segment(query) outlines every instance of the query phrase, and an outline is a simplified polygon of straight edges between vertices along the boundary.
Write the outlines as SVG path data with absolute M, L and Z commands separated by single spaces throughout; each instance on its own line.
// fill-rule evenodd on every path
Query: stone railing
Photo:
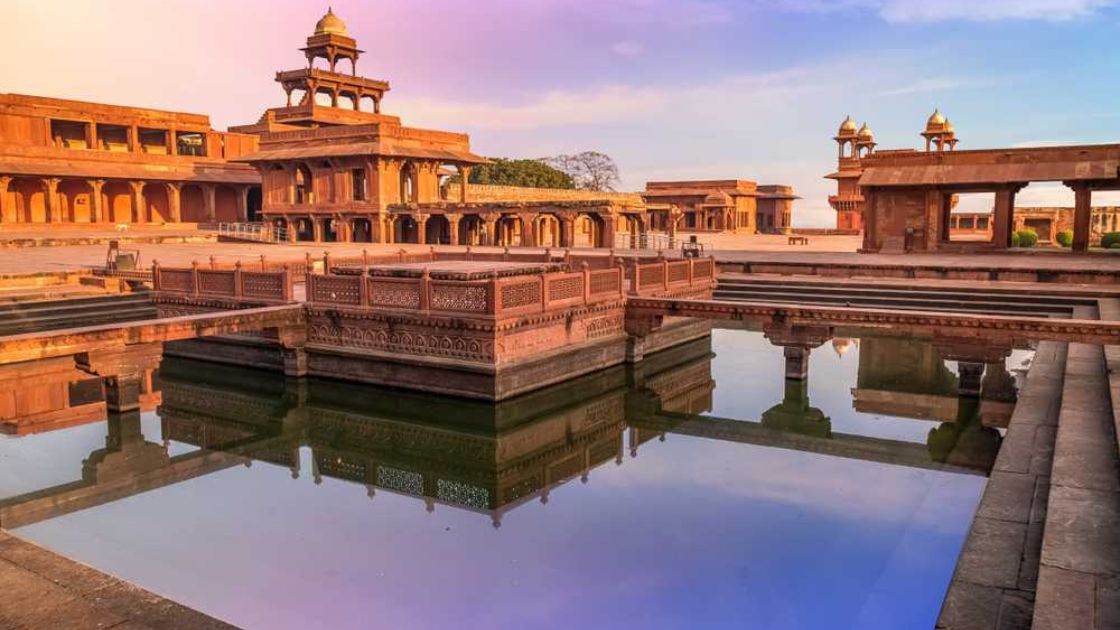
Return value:
M 312 274 L 307 277 L 307 300 L 309 304 L 380 309 L 394 309 L 427 313 L 494 318 L 528 315 L 623 299 L 623 271 L 621 267 L 593 271 L 586 266 L 579 271 L 549 271 L 540 273 L 461 280 L 434 278 L 424 269 L 418 277 L 410 277 L 358 274 Z
M 644 264 L 635 259 L 627 269 L 627 277 L 630 295 L 650 296 L 688 289 L 714 288 L 717 271 L 714 259 L 710 258 L 662 259 Z
M 292 278 L 289 270 L 271 271 L 246 270 L 237 262 L 232 269 L 201 268 L 196 261 L 190 268 L 162 268 L 158 263 L 153 263 L 152 274 L 154 289 L 159 292 L 197 297 L 215 297 L 263 303 L 292 303 Z

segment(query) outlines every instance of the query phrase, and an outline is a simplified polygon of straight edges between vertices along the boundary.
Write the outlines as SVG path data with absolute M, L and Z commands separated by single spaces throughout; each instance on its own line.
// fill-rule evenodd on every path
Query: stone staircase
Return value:
M 150 294 L 146 292 L 128 294 L 104 295 L 67 299 L 26 301 L 0 304 L 0 336 L 4 336 L 41 331 L 90 326 L 157 318 L 157 311 Z
M 1035 630 L 1101 630 L 1120 627 L 1120 445 L 1117 428 L 1120 420 L 1115 403 L 1120 391 L 1120 348 L 1080 343 L 1043 342 L 1038 349 L 971 528 L 937 624 L 937 629 L 1031 628 Z M 1120 299 L 1101 299 L 1098 307 L 1076 306 L 1072 316 L 1082 319 L 1120 319 Z
M 718 300 L 764 302 L 821 306 L 854 307 L 908 310 L 939 310 L 994 315 L 1014 315 L 1070 317 L 1073 309 L 1079 306 L 1096 306 L 1095 298 L 1061 295 L 1048 295 L 956 285 L 936 286 L 932 282 L 910 286 L 844 279 L 824 280 L 801 279 L 779 276 L 723 275 L 719 279 L 712 298 Z

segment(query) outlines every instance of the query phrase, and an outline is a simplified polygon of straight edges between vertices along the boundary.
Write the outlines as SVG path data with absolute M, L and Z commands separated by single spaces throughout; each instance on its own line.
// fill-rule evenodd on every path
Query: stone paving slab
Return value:
M 77 630 L 106 628 L 125 630 L 129 628 L 202 630 L 226 630 L 234 627 L 133 585 L 63 557 L 0 530 L 0 630 L 73 629 Z
M 1064 385 L 1040 562 L 1033 627 L 1042 630 L 1088 630 L 1115 627 L 1120 618 L 1120 590 L 1116 587 L 1120 574 L 1120 454 L 1118 449 L 1110 380 L 1120 377 L 1106 362 L 1105 351 L 1099 346 L 1075 343 L 1069 345 L 1069 358 Z M 1110 313 L 1102 308 L 1101 315 L 1107 317 Z

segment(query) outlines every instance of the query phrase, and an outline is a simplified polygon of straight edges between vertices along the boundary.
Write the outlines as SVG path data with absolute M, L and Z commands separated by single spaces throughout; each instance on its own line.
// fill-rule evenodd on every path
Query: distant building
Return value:
M 863 252 L 962 252 L 1004 250 L 1010 246 L 1012 231 L 1026 227 L 1034 228 L 1046 243 L 1064 228 L 1073 231 L 1072 248 L 1078 252 L 1088 248 L 1091 238 L 1111 229 L 1118 219 L 1111 208 L 1091 208 L 1093 190 L 1120 190 L 1120 144 L 1010 148 L 957 151 L 958 138 L 951 122 L 937 110 L 928 119 L 922 134 L 926 149 L 879 150 L 868 125 L 859 126 L 848 116 L 834 139 L 839 145 L 839 169 L 825 177 L 837 180 L 837 194 L 828 198 L 837 215 L 837 228 L 863 231 Z M 1074 191 L 1074 208 L 1015 208 L 1016 192 L 1033 182 L 1060 182 Z M 986 192 L 995 198 L 990 214 L 955 212 L 959 195 Z
M 676 181 L 648 182 L 641 196 L 649 206 L 652 230 L 670 231 L 668 222 L 673 219 L 676 231 L 758 233 L 783 232 L 791 226 L 793 203 L 797 198 L 792 187 L 785 185 L 759 185 L 749 180 L 690 180 Z

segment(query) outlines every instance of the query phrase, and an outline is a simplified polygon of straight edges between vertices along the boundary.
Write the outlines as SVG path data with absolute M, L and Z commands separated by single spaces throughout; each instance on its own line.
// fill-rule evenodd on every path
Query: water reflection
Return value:
M 3 456 L 36 450 L 57 454 L 46 484 L 1 493 L 0 525 L 236 623 L 262 627 L 361 626 L 356 617 L 326 615 L 296 603 L 253 605 L 200 585 L 197 554 L 225 567 L 252 582 L 278 568 L 262 558 L 263 549 L 311 545 L 347 582 L 328 580 L 323 566 L 296 552 L 303 575 L 288 575 L 290 588 L 323 579 L 323 596 L 349 614 L 390 613 L 398 627 L 442 627 L 483 605 L 502 610 L 471 626 L 566 626 L 553 615 L 561 602 L 583 601 L 584 612 L 564 620 L 596 626 L 676 627 L 684 620 L 710 626 L 740 627 L 749 620 L 771 627 L 903 627 L 931 625 L 983 483 L 974 474 L 990 471 L 1015 394 L 1015 380 L 998 357 L 980 356 L 981 372 L 960 369 L 960 345 L 948 351 L 923 340 L 867 337 L 828 344 L 813 352 L 808 380 L 784 379 L 781 351 L 755 332 L 718 330 L 716 336 L 654 355 L 637 367 L 613 369 L 501 403 L 482 403 L 323 381 L 296 381 L 265 373 L 168 358 L 149 388 L 159 387 L 159 417 L 115 413 L 107 422 L 0 441 L 3 475 L 34 479 L 45 459 Z M 425 585 L 450 601 L 434 608 L 380 579 L 373 579 L 380 596 L 367 594 L 352 562 L 374 564 L 403 585 Z M 512 567 L 493 563 L 512 554 L 540 577 L 509 583 Z M 922 429 L 921 439 L 898 439 L 892 426 L 902 423 Z M 437 536 L 461 530 L 463 548 L 445 549 Z M 755 413 L 732 413 L 727 398 L 759 408 Z M 437 574 L 492 583 L 445 585 Z M 407 506 L 437 514 L 437 521 L 418 521 Z M 804 610 L 810 600 L 827 602 L 820 617 Z M 739 369 L 755 354 L 771 367 Z M 131 549 L 136 544 L 164 558 L 157 563 Z M 479 520 L 496 536 L 479 539 Z M 67 446 L 80 433 L 83 452 Z M 352 504 L 356 486 L 367 508 Z M 613 583 L 645 586 L 614 591 Z M 461 601 L 448 588 L 472 593 Z M 894 586 L 874 586 L 891 574 Z

